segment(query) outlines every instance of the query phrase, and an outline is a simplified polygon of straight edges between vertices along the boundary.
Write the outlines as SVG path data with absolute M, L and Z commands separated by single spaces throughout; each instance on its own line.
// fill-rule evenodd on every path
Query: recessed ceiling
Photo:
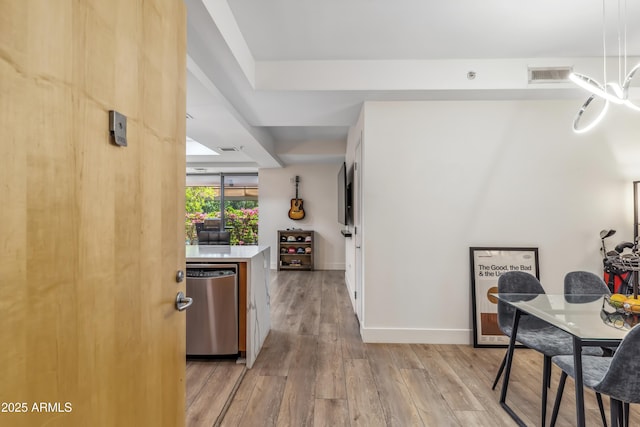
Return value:
M 224 153 L 210 167 L 229 167 L 234 164 L 244 168 L 279 167 L 292 162 L 335 161 L 336 138 L 345 142 L 349 126 L 354 125 L 364 102 L 370 100 L 576 99 L 576 109 L 583 101 L 584 93 L 569 83 L 528 84 L 528 67 L 569 67 L 598 77 L 602 72 L 602 2 L 593 0 L 542 0 L 526 3 L 507 0 L 459 0 L 448 2 L 413 0 L 325 0 L 316 2 L 295 0 L 185 0 L 188 12 L 188 81 L 187 110 L 195 119 L 187 121 L 188 135 L 213 148 L 227 146 L 243 147 L 242 152 Z M 628 2 L 628 54 L 640 55 L 640 2 Z M 615 2 L 607 2 L 608 51 L 617 53 Z M 477 74 L 475 79 L 466 78 L 470 70 Z
M 219 153 L 210 148 L 203 145 L 191 138 L 187 134 L 186 143 L 186 156 L 215 156 L 219 155 Z
M 600 56 L 602 52 L 602 2 L 598 0 L 540 0 L 529 2 L 502 0 L 465 0 L 443 1 L 403 0 L 326 0 L 320 1 L 278 0 L 265 1 L 245 0 L 233 0 L 228 4 L 255 60 L 374 60 L 490 58 L 574 57 Z M 640 18 L 640 5 L 636 2 L 628 2 L 629 25 L 634 25 Z M 616 2 L 607 1 L 610 28 L 615 30 Z M 638 34 L 632 27 L 630 52 L 640 53 Z

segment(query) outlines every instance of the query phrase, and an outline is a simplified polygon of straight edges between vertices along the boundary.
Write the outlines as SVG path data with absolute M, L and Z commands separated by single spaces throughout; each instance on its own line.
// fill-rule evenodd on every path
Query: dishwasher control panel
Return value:
M 207 278 L 227 276 L 236 274 L 234 270 L 226 270 L 204 269 L 192 269 L 188 268 L 186 273 L 187 277 L 200 278 Z

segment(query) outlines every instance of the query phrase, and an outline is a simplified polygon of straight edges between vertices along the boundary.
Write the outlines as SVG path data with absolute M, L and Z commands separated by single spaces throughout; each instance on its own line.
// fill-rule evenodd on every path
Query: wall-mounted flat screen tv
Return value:
M 351 175 L 350 170 L 347 170 L 346 163 L 343 163 L 340 168 L 338 175 L 338 213 L 338 223 L 346 226 L 352 223 L 352 219 L 351 213 L 352 209 L 351 182 Z

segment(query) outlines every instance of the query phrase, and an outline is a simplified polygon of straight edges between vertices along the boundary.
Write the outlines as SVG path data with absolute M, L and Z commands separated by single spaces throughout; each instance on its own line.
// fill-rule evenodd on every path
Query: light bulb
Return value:
M 577 73 L 571 73 L 568 78 L 577 85 L 602 98 L 617 104 L 621 104 L 625 101 L 621 97 L 622 91 L 617 83 L 607 83 L 605 87 L 595 80 L 585 75 Z M 614 94 L 607 92 L 606 87 L 610 87 L 614 92 Z
M 574 120 L 573 125 L 573 129 L 575 133 L 583 133 L 587 132 L 595 127 L 604 117 L 608 110 L 609 106 L 609 101 L 606 99 L 604 99 L 604 105 L 602 109 L 596 118 L 589 124 L 582 128 L 578 127 L 580 121 L 584 113 L 588 107 L 595 98 L 596 95 L 591 95 L 585 102 L 580 109 L 577 114 Z

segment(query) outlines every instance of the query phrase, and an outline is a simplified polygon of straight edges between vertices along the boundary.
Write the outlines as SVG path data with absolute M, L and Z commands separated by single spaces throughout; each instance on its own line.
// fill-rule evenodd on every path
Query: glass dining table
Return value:
M 616 347 L 625 336 L 632 325 L 625 323 L 624 316 L 617 313 L 615 308 L 610 306 L 603 295 L 528 294 L 516 294 L 494 293 L 496 298 L 514 308 L 513 330 L 508 349 L 500 401 L 502 407 L 521 426 L 526 425 L 506 402 L 512 360 L 517 342 L 516 338 L 519 321 L 522 315 L 534 316 L 570 334 L 573 338 L 573 353 L 575 368 L 576 425 L 581 427 L 585 425 L 582 361 L 581 354 L 584 346 Z

